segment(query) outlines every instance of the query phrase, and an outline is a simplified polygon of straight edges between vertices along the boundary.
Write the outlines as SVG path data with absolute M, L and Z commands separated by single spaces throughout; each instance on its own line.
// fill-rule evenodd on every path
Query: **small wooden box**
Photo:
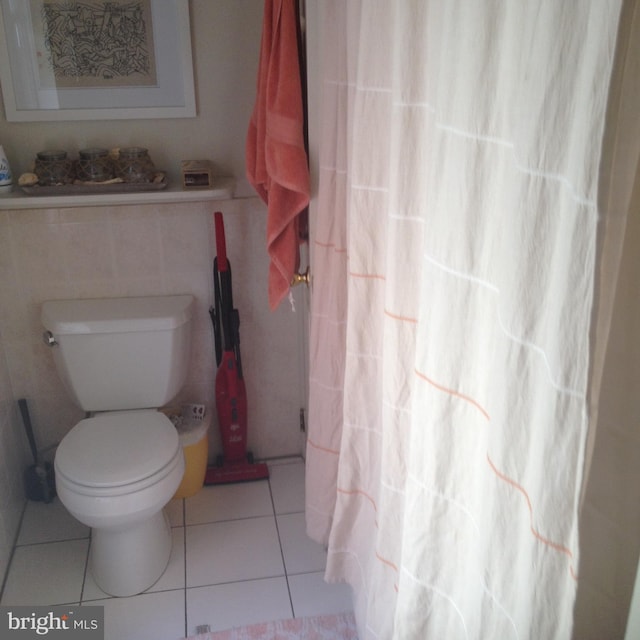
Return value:
M 212 167 L 210 161 L 206 160 L 186 160 L 181 162 L 182 179 L 184 188 L 211 188 L 213 184 Z

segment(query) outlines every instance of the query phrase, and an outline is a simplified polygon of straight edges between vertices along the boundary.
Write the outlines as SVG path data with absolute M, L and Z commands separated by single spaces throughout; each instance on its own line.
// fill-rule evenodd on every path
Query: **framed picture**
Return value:
M 194 117 L 196 113 L 188 0 L 0 0 L 0 80 L 7 120 L 16 122 L 148 118 L 175 118 Z

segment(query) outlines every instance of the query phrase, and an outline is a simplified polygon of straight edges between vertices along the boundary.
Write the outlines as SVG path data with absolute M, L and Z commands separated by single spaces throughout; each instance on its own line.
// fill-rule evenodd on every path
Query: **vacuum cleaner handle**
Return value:
M 231 316 L 231 329 L 233 337 L 233 345 L 236 361 L 236 366 L 238 377 L 241 381 L 243 378 L 243 374 L 240 350 L 240 336 L 239 331 L 240 321 L 238 309 L 233 309 Z
M 217 211 L 214 215 L 215 223 L 217 257 L 216 255 L 217 274 L 214 269 L 214 284 L 218 286 L 218 293 L 216 293 L 216 312 L 220 320 L 222 327 L 224 351 L 234 350 L 235 344 L 232 328 L 233 302 L 231 267 L 227 258 L 223 217 L 221 212 Z
M 221 362 L 223 350 L 222 345 L 220 307 L 219 275 L 216 256 L 214 259 L 213 273 L 214 293 L 214 303 L 209 310 L 214 332 L 214 338 L 216 361 L 216 365 L 219 366 Z
M 216 243 L 218 267 L 220 272 L 226 272 L 228 269 L 228 265 L 226 251 L 226 243 L 223 218 L 222 212 L 218 211 L 214 213 L 215 227 Z

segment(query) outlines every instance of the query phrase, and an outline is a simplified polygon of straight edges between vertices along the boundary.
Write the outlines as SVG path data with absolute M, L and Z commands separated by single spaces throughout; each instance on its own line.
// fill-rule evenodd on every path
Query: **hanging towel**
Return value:
M 294 0 L 265 0 L 256 100 L 249 127 L 246 144 L 246 163 L 248 180 L 267 205 L 267 249 L 270 259 L 268 290 L 270 308 L 275 309 L 288 292 L 293 275 L 299 267 L 300 225 L 300 213 L 305 211 L 309 201 L 309 172 L 304 140 L 304 118 L 297 32 L 297 20 Z

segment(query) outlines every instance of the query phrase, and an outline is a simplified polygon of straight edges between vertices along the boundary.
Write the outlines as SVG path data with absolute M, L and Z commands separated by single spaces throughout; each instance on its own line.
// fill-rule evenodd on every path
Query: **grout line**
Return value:
M 66 542 L 86 540 L 90 540 L 91 536 L 89 535 L 78 537 L 70 537 L 60 538 L 48 540 L 44 540 L 37 542 L 32 542 L 20 544 L 15 543 L 14 549 L 30 547 L 35 547 L 45 545 L 61 543 Z
M 281 466 L 297 464 L 304 463 L 304 458 L 299 455 L 287 455 L 283 456 L 276 456 L 272 457 L 262 458 L 258 461 L 266 463 L 270 466 Z
M 197 522 L 185 524 L 185 528 L 188 527 L 196 527 L 206 525 L 221 524 L 226 523 L 239 522 L 258 519 L 263 518 L 269 518 L 275 515 L 275 512 L 261 515 L 252 515 L 226 519 L 220 520 L 213 520 L 209 521 Z M 283 515 L 282 513 L 277 515 Z
M 183 538 L 184 552 L 184 631 L 185 638 L 189 635 L 188 630 L 188 616 L 187 593 L 187 541 L 186 518 L 186 502 L 184 498 L 182 500 L 182 519 Z
M 0 603 L 2 600 L 14 558 L 15 552 L 18 546 L 18 540 L 21 532 L 28 503 L 28 500 L 26 500 L 23 507 L 16 530 L 13 541 L 13 543 L 3 578 L 2 582 L 0 585 Z
M 84 598 L 84 593 L 86 582 L 87 573 L 89 569 L 89 561 L 91 549 L 92 540 L 91 539 L 91 535 L 89 535 L 89 542 L 88 546 L 85 560 L 85 564 L 82 581 L 80 592 L 80 598 L 79 602 L 81 606 Z
M 259 577 L 249 578 L 229 579 L 222 582 L 216 582 L 194 585 L 187 587 L 188 591 L 205 588 L 216 587 L 222 587 L 230 585 L 251 583 L 282 578 L 287 576 L 285 573 L 261 576 Z M 163 591 L 174 591 L 177 589 L 169 589 L 160 590 Z
M 88 604 L 93 602 L 109 600 L 125 601 L 146 596 L 152 596 L 156 594 L 176 592 L 184 591 L 184 589 L 179 587 L 174 588 L 169 587 L 152 591 L 147 590 L 140 593 L 129 596 L 112 596 L 106 593 L 100 596 L 97 596 L 89 599 L 83 600 L 82 604 Z M 49 606 L 60 606 L 58 605 L 46 605 Z
M 325 570 L 324 568 L 322 569 L 315 569 L 298 571 L 292 572 L 288 575 L 292 577 L 295 577 L 305 575 L 312 575 L 319 574 L 323 576 L 325 575 Z
M 274 521 L 278 538 L 279 548 L 280 546 L 281 557 L 287 589 L 292 617 L 295 617 L 295 613 L 293 603 L 290 585 L 284 555 L 278 523 L 278 517 L 277 517 L 271 484 L 271 480 L 269 477 L 269 493 L 271 500 Z
M 299 509 L 295 510 L 289 511 L 284 511 L 276 513 L 277 516 L 285 516 L 290 515 L 303 514 L 305 513 L 305 509 Z

